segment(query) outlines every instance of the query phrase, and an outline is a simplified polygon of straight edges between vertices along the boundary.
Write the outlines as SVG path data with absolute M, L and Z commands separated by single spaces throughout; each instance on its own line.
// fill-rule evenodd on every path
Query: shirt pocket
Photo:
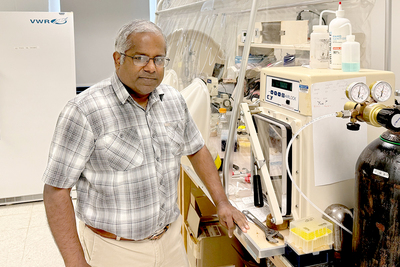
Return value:
M 182 121 L 174 121 L 172 122 L 167 122 L 164 124 L 165 126 L 172 154 L 176 156 L 181 156 L 184 149 L 184 122 Z
M 141 165 L 144 159 L 142 146 L 136 130 L 132 129 L 126 129 L 114 132 L 108 134 L 104 136 L 104 143 L 106 150 L 106 156 L 109 164 L 112 169 L 119 171 L 123 171 L 131 169 L 137 167 Z

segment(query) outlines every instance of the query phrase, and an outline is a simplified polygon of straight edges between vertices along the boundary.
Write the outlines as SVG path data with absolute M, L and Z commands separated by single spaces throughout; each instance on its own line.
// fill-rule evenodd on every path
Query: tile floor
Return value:
M 4 206 L 0 206 L 0 267 L 61 267 L 65 265 L 53 239 L 50 230 L 48 226 L 43 201 L 35 202 Z

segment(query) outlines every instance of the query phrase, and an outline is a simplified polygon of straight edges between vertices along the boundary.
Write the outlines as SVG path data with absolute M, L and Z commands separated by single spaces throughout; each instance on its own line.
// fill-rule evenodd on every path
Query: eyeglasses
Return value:
M 122 55 L 129 57 L 133 59 L 133 64 L 137 66 L 145 66 L 150 62 L 148 61 L 153 60 L 154 64 L 158 67 L 166 67 L 168 64 L 170 60 L 169 58 L 161 56 L 158 56 L 153 58 L 149 58 L 149 57 L 144 55 L 140 55 L 130 56 L 123 53 L 119 53 Z

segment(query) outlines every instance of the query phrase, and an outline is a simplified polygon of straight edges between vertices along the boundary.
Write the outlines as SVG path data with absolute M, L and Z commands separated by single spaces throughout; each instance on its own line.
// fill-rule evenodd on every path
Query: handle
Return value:
M 260 175 L 256 174 L 253 177 L 253 182 L 254 200 L 254 206 L 259 207 L 263 207 L 264 205 L 263 197 L 262 192 L 261 178 Z

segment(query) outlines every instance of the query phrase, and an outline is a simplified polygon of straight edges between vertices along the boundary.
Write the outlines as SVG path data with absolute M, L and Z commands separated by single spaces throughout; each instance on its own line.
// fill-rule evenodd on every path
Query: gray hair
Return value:
M 154 33 L 163 36 L 165 43 L 165 51 L 167 51 L 167 40 L 161 29 L 157 25 L 150 21 L 136 19 L 122 26 L 117 35 L 115 42 L 115 51 L 119 53 L 124 53 L 128 50 L 133 46 L 129 38 L 132 34 L 141 33 Z M 121 55 L 121 64 L 123 64 L 125 56 Z

